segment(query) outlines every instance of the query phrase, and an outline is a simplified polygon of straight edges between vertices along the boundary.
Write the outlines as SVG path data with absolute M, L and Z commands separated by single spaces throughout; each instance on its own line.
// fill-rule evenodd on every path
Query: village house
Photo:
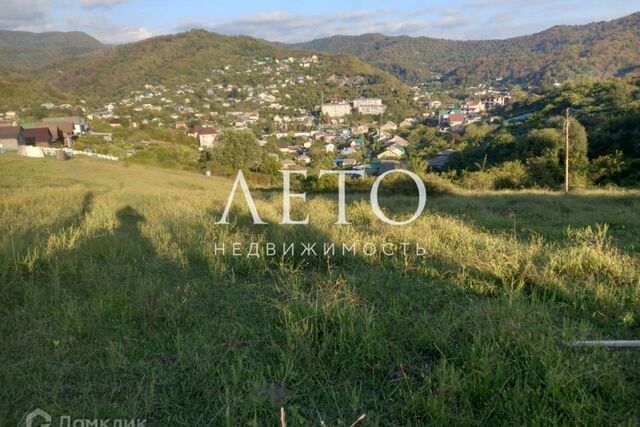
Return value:
M 351 128 L 351 133 L 355 135 L 362 135 L 368 132 L 369 128 L 369 126 L 367 125 L 359 125 Z
M 343 146 L 340 151 L 340 155 L 345 156 L 351 155 L 356 153 L 356 149 L 348 145 L 347 146 Z
M 328 142 L 323 144 L 324 152 L 327 153 L 331 153 L 335 152 L 335 148 L 336 148 L 335 144 L 331 143 L 332 142 Z
M 382 146 L 388 146 L 397 145 L 401 147 L 406 147 L 411 144 L 410 143 L 399 135 L 395 135 L 390 139 L 384 142 Z
M 476 114 L 480 113 L 485 110 L 485 104 L 483 103 L 479 100 L 468 100 L 463 103 L 461 107 L 462 113 L 467 115 L 472 114 Z
M 54 142 L 59 142 L 65 146 L 69 147 L 73 147 L 74 138 L 76 134 L 75 131 L 74 123 L 70 121 L 60 120 L 47 119 L 43 119 L 43 123 L 41 125 L 39 124 L 35 127 L 42 127 L 46 125 L 50 130 L 53 136 Z M 78 132 L 82 132 L 82 130 L 78 128 Z
M 20 126 L 0 126 L 0 149 L 5 150 L 17 150 L 18 146 L 25 145 L 24 133 L 24 129 Z
M 450 113 L 451 114 L 462 114 L 462 110 L 459 108 L 447 108 L 439 110 L 438 115 L 438 124 L 439 126 L 443 124 L 448 122 Z
M 380 129 L 380 133 L 382 137 L 387 137 L 392 135 L 398 128 L 397 124 L 392 121 L 389 121 L 383 125 Z
M 36 146 L 46 148 L 50 147 L 52 143 L 52 136 L 49 127 L 39 127 L 37 128 L 32 128 L 24 129 L 24 135 L 25 145 L 30 146 Z
M 353 139 L 350 144 L 351 148 L 357 149 L 361 149 L 364 148 L 365 144 L 365 142 L 364 138 L 355 138 L 357 139 Z
M 56 123 L 34 122 L 24 122 L 20 124 L 25 130 L 29 129 L 40 128 L 47 128 L 51 136 L 51 143 L 63 142 L 63 138 L 62 133 Z
M 72 129 L 71 134 L 76 137 L 84 135 L 87 131 L 87 127 L 85 119 L 79 116 L 70 116 L 66 117 L 60 117 L 44 118 L 43 121 L 45 123 L 53 123 L 59 125 L 62 123 L 69 123 L 72 125 Z M 67 130 L 69 126 L 65 126 L 65 130 Z
M 442 103 L 438 100 L 433 100 L 428 103 L 427 106 L 430 109 L 437 109 L 441 107 Z
M 410 129 L 414 128 L 417 124 L 417 120 L 414 118 L 407 118 L 400 123 L 400 127 L 404 127 L 405 128 Z
M 464 124 L 465 120 L 465 118 L 464 114 L 458 113 L 452 113 L 448 115 L 448 125 L 453 128 L 454 127 L 460 126 Z
M 341 164 L 343 168 L 352 168 L 356 166 L 357 164 L 357 160 L 352 158 L 343 158 L 345 159 L 341 159 Z
M 384 151 L 377 155 L 377 159 L 394 159 L 403 157 L 405 154 L 405 148 L 397 144 L 393 144 L 384 150 Z
M 219 131 L 217 128 L 208 126 L 202 126 L 198 125 L 193 127 L 189 133 L 191 136 L 195 136 L 198 140 L 200 148 L 209 148 L 213 147 L 216 141 Z
M 502 95 L 490 95 L 481 98 L 481 101 L 484 105 L 486 110 L 491 110 L 501 106 L 505 106 L 505 97 Z

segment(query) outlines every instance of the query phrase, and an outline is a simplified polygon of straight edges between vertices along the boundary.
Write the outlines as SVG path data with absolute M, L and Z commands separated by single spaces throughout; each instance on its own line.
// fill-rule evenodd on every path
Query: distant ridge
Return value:
M 501 78 L 505 81 L 514 83 L 531 82 L 540 83 L 579 77 L 605 78 L 624 75 L 640 69 L 640 12 L 612 21 L 570 26 L 556 26 L 535 34 L 500 40 L 470 41 L 457 41 L 424 37 L 390 36 L 379 34 L 368 34 L 357 36 L 335 36 L 287 46 L 291 47 L 354 55 L 366 62 L 379 67 L 410 83 L 424 82 L 440 77 L 445 81 L 457 83 L 470 83 Z
M 8 70 L 19 71 L 35 68 L 39 68 L 71 57 L 99 50 L 106 47 L 101 42 L 85 33 L 76 31 L 68 32 L 52 32 L 36 33 L 21 31 L 0 30 L 0 67 Z

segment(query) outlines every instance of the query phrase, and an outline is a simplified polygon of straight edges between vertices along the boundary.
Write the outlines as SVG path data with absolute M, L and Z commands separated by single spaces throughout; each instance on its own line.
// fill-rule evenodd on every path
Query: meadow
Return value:
M 577 191 L 569 195 L 544 191 L 428 193 L 427 211 L 411 225 L 395 228 L 376 219 L 365 196 L 349 195 L 347 208 L 350 225 L 335 226 L 337 203 L 332 195 L 309 195 L 307 203 L 294 205 L 295 218 L 310 214 L 309 226 L 279 225 L 283 201 L 278 191 L 254 191 L 259 213 L 269 226 L 253 225 L 246 206 L 238 196 L 229 225 L 217 225 L 233 181 L 127 163 L 77 159 L 64 162 L 1 155 L 0 170 L 0 426 L 15 425 L 36 406 L 55 416 L 69 415 L 73 419 L 147 419 L 147 425 L 210 425 L 215 426 L 280 425 L 280 408 L 284 408 L 288 426 L 465 425 L 640 425 L 640 350 L 573 347 L 570 343 L 579 339 L 640 339 L 640 191 L 610 189 Z M 216 246 L 235 242 L 297 242 L 370 243 L 407 242 L 425 248 L 425 256 L 379 255 L 252 257 L 215 253 Z M 415 197 L 393 194 L 380 200 L 389 211 L 413 213 Z

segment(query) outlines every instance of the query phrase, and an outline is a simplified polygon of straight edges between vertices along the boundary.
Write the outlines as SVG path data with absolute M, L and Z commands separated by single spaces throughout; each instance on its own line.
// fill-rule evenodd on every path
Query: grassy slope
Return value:
M 0 419 L 13 424 L 33 406 L 78 418 L 149 418 L 149 425 L 276 425 L 280 405 L 286 408 L 290 425 L 350 425 L 362 412 L 369 416 L 363 425 L 576 424 L 639 423 L 639 352 L 573 349 L 562 344 L 572 338 L 639 338 L 640 293 L 638 252 L 640 195 L 636 192 L 591 192 L 565 197 L 552 193 L 461 194 L 429 199 L 430 211 L 411 226 L 396 228 L 378 222 L 365 201 L 351 201 L 348 211 L 352 226 L 336 227 L 334 202 L 319 196 L 306 202 L 312 225 L 305 227 L 250 227 L 245 209 L 235 211 L 236 224 L 215 226 L 230 184 L 227 180 L 125 164 L 76 159 L 68 162 L 28 159 L 0 155 L 0 338 L 4 345 L 0 357 Z M 253 258 L 212 255 L 214 242 L 250 241 L 419 242 L 429 254 L 423 258 L 336 257 L 330 260 Z M 281 205 L 278 194 L 256 195 L 262 218 L 276 223 Z M 413 207 L 413 200 L 397 195 L 384 201 L 398 210 Z M 586 231 L 598 223 L 610 223 L 609 236 Z

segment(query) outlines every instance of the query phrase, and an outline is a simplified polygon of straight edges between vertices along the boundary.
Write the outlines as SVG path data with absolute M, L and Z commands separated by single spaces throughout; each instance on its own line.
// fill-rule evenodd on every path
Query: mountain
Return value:
M 376 34 L 369 34 L 358 36 L 337 36 L 291 45 L 290 47 L 354 55 L 367 62 L 390 72 L 408 82 L 414 83 L 428 81 L 440 77 L 445 81 L 455 83 L 471 83 L 501 78 L 507 82 L 549 82 L 574 78 L 578 76 L 601 78 L 624 75 L 640 68 L 640 12 L 616 20 L 573 26 L 556 26 L 536 34 L 501 40 L 471 41 L 459 41 L 420 37 L 397 36 L 393 37 Z
M 53 32 L 35 33 L 19 31 L 0 30 L 0 66 L 5 69 L 17 71 L 45 66 L 55 62 L 62 61 L 70 57 L 99 50 L 105 47 L 101 42 L 83 32 Z
M 245 36 L 225 36 L 201 30 L 193 30 L 180 34 L 156 37 L 103 50 L 95 54 L 82 56 L 37 72 L 33 77 L 49 82 L 55 87 L 67 92 L 86 97 L 98 96 L 103 97 L 124 95 L 133 90 L 140 90 L 145 84 L 166 85 L 189 84 L 215 77 L 219 83 L 236 85 L 257 83 L 260 75 L 247 73 L 247 69 L 251 68 L 253 61 L 267 57 L 280 59 L 297 58 L 314 55 L 312 53 L 284 48 L 275 44 Z M 401 88 L 405 86 L 392 76 L 353 57 L 333 54 L 319 54 L 322 63 L 317 72 L 326 77 L 333 75 L 358 76 L 371 84 L 389 88 Z M 226 68 L 230 69 L 221 78 L 219 72 Z

